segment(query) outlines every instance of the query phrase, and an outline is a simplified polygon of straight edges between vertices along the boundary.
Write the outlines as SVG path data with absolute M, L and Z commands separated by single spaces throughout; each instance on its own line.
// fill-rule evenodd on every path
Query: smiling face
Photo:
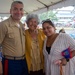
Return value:
M 50 36 L 54 34 L 55 32 L 55 27 L 54 27 L 48 23 L 45 23 L 41 26 L 43 27 L 43 31 L 46 36 Z
M 30 30 L 35 30 L 37 27 L 38 23 L 36 19 L 34 17 L 32 20 L 31 18 L 28 22 L 28 24 L 27 24 Z
M 21 19 L 23 15 L 23 11 L 24 13 L 23 8 L 23 4 L 17 3 L 16 3 L 11 7 L 10 12 L 10 13 L 13 19 L 17 21 Z

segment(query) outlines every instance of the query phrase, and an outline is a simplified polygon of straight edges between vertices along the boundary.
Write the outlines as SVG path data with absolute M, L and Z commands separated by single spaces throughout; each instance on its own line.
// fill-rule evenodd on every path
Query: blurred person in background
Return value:
M 64 30 L 63 28 L 59 30 L 59 33 L 66 33 L 65 30 L 65 28 Z

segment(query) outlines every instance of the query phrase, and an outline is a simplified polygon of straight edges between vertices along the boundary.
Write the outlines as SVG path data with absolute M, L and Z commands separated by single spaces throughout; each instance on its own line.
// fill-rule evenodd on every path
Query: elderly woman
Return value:
M 43 30 L 38 29 L 37 26 L 39 22 L 39 19 L 37 15 L 35 14 L 28 14 L 26 18 L 26 21 L 28 28 L 25 32 L 26 38 L 25 36 L 26 42 L 25 40 L 26 46 L 26 50 L 25 54 L 26 52 L 26 57 L 29 71 L 29 75 L 43 75 L 43 63 L 44 65 L 43 58 L 43 44 L 45 36 L 42 31 Z

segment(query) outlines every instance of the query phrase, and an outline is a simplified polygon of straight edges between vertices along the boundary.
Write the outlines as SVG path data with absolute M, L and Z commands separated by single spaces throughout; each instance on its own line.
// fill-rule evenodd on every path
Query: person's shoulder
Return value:
M 39 33 L 44 34 L 42 29 L 37 29 Z
M 5 20 L 1 22 L 0 23 L 0 28 L 6 28 L 8 24 L 8 19 Z
M 65 38 L 70 37 L 67 33 L 60 33 L 59 36 Z
M 46 36 L 45 35 L 42 29 L 38 29 L 38 34 L 44 38 L 44 40 Z
M 36 29 L 41 32 L 44 30 L 40 29 Z
M 9 20 L 7 19 L 5 20 L 1 22 L 0 21 L 0 25 L 6 25 L 7 24 Z
M 60 36 L 64 36 L 68 34 L 65 33 L 59 33 Z
M 25 32 L 25 34 L 28 34 L 28 29 L 26 29 Z
M 70 36 L 66 33 L 60 33 L 60 35 L 65 36 Z
M 25 32 L 28 32 L 28 29 L 26 29 Z
M 3 20 L 5 21 L 0 22 L 0 30 L 3 31 L 7 31 L 7 25 L 9 25 L 6 21 L 8 20 Z

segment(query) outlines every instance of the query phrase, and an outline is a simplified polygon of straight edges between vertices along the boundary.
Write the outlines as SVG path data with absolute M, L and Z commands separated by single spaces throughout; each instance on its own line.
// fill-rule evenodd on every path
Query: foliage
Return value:
M 57 21 L 58 20 L 56 15 L 56 11 L 55 14 L 53 11 L 49 11 L 41 14 L 39 14 L 40 20 L 41 21 L 48 19 L 52 20 L 53 21 Z

